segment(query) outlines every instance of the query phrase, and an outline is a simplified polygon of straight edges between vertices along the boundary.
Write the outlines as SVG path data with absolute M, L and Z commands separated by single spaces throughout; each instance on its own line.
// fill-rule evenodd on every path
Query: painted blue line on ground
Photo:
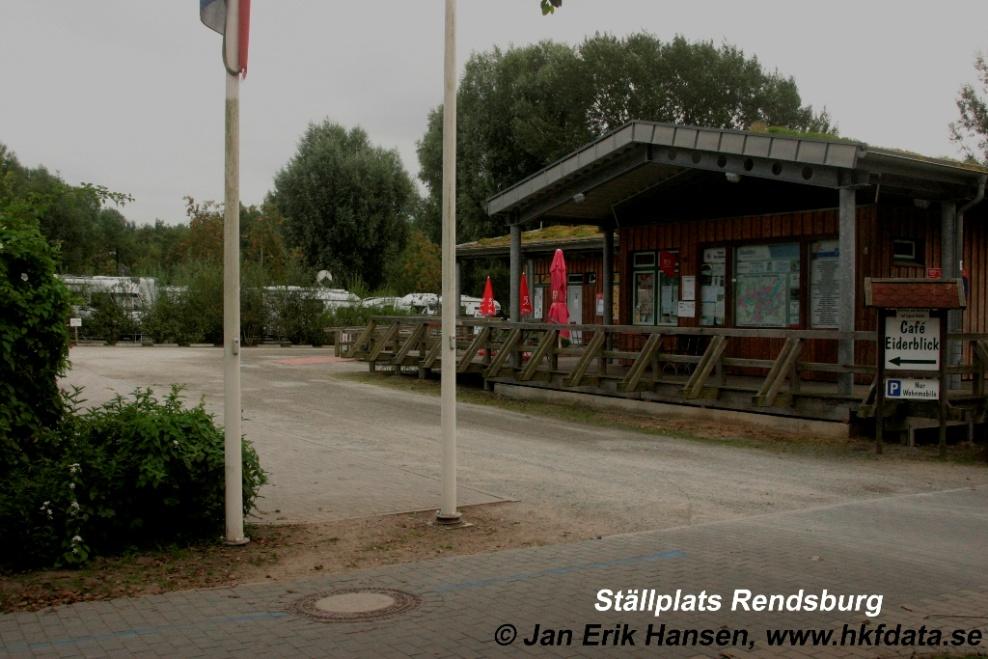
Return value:
M 217 625 L 279 619 L 289 616 L 287 612 L 271 611 L 258 612 L 211 618 L 196 623 L 164 625 L 158 626 L 138 627 L 101 634 L 93 634 L 52 639 L 46 642 L 28 643 L 23 642 L 0 645 L 0 650 L 6 653 L 18 653 L 38 651 L 59 647 L 92 643 L 108 640 L 128 639 L 200 627 L 211 627 Z
M 483 588 L 499 584 L 515 582 L 548 576 L 555 576 L 586 571 L 604 569 L 625 565 L 645 563 L 662 560 L 682 558 L 687 555 L 684 551 L 676 549 L 619 559 L 568 566 L 553 567 L 538 571 L 484 579 L 442 585 L 436 588 L 433 592 L 441 593 Z

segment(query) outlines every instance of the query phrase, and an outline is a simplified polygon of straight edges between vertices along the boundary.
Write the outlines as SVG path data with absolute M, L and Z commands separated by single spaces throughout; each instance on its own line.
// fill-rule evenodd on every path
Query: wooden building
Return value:
M 920 402 L 887 408 L 876 400 L 876 311 L 864 306 L 865 278 L 964 278 L 967 309 L 949 312 L 948 362 L 940 368 L 951 379 L 946 395 L 952 420 L 972 426 L 988 416 L 988 203 L 982 203 L 988 169 L 849 141 L 634 121 L 610 133 L 487 200 L 487 211 L 509 225 L 510 235 L 459 246 L 458 258 L 508 256 L 511 276 L 510 321 L 461 319 L 457 343 L 457 372 L 478 374 L 491 386 L 539 388 L 716 409 L 837 422 L 866 429 L 878 415 L 908 431 L 911 417 L 926 415 Z M 424 375 L 438 366 L 440 341 L 436 319 L 379 318 L 354 338 L 348 353 L 376 364 Z M 517 290 L 523 268 L 536 287 L 548 286 L 548 267 L 554 249 L 563 248 L 580 304 L 570 307 L 576 327 L 565 328 L 520 315 Z M 562 229 L 580 226 L 578 239 Z M 543 288 L 542 318 L 548 298 Z
M 550 265 L 556 249 L 563 249 L 568 267 L 568 304 L 570 316 L 574 323 L 592 324 L 603 322 L 603 279 L 602 272 L 604 235 L 597 226 L 591 225 L 557 226 L 521 231 L 522 268 L 529 284 L 534 312 L 526 320 L 541 321 L 547 317 L 550 301 Z M 505 235 L 457 245 L 456 251 L 458 265 L 473 259 L 492 258 L 509 260 L 510 236 Z M 611 281 L 615 291 L 619 288 L 620 276 L 616 272 Z M 620 296 L 612 295 L 616 301 Z
M 613 269 L 621 283 L 614 315 L 605 301 L 605 313 L 594 322 L 677 327 L 712 327 L 789 330 L 831 329 L 845 332 L 874 330 L 874 312 L 864 309 L 862 287 L 865 277 L 967 276 L 971 303 L 966 311 L 953 313 L 953 331 L 987 332 L 988 268 L 987 204 L 981 204 L 988 169 L 849 141 L 635 121 L 623 126 L 489 199 L 488 214 L 504 218 L 510 229 L 512 274 L 519 273 L 524 256 L 519 240 L 522 230 L 534 223 L 594 224 L 603 234 L 600 264 L 609 261 L 616 234 L 619 247 Z M 849 365 L 869 358 L 849 340 L 805 348 L 812 359 Z M 732 355 L 757 358 L 777 354 L 782 340 L 754 338 L 732 342 Z M 608 267 L 600 268 L 601 294 L 614 290 Z M 511 319 L 520 320 L 513 300 Z

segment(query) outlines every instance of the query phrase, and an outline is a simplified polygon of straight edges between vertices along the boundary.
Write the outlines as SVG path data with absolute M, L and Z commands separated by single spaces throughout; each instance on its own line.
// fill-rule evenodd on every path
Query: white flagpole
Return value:
M 241 545 L 249 542 L 244 533 L 242 494 L 242 465 L 240 355 L 240 287 L 239 220 L 239 74 L 231 74 L 226 64 L 230 62 L 239 62 L 239 3 L 235 0 L 227 3 L 227 14 L 224 57 L 226 84 L 225 139 L 224 255 L 224 366 L 225 490 L 226 544 Z
M 437 522 L 443 524 L 459 524 L 462 516 L 457 510 L 456 469 L 456 320 L 459 304 L 457 296 L 455 277 L 456 209 L 456 56 L 455 50 L 456 0 L 446 0 L 445 7 L 444 109 L 443 114 L 443 187 L 442 210 L 442 278 L 441 361 L 441 426 L 442 448 L 442 505 L 437 514 Z

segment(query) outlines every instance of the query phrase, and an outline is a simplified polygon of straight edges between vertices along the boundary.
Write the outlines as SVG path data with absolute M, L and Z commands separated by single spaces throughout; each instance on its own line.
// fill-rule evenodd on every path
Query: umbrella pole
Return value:
M 456 71 L 455 51 L 456 0 L 446 0 L 445 9 L 444 109 L 443 116 L 442 282 L 441 363 L 442 502 L 436 518 L 438 524 L 456 525 L 461 523 L 461 515 L 457 510 L 456 471 L 456 320 L 459 304 L 457 297 L 455 263 L 456 219 Z

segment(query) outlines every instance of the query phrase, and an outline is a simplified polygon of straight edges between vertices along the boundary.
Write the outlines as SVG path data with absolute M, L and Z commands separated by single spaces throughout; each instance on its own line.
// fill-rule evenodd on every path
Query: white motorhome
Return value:
M 264 288 L 264 295 L 269 298 L 294 294 L 298 294 L 308 299 L 315 299 L 321 301 L 326 310 L 331 311 L 341 308 L 360 306 L 361 300 L 356 294 L 342 289 L 315 287 L 306 287 L 282 285 L 283 286 L 268 286 Z
M 155 278 L 145 277 L 83 276 L 59 275 L 59 277 L 70 291 L 78 296 L 79 302 L 73 305 L 73 316 L 87 318 L 92 314 L 92 297 L 97 294 L 107 294 L 135 320 L 139 320 L 144 310 L 154 303 L 157 295 L 157 282 Z

